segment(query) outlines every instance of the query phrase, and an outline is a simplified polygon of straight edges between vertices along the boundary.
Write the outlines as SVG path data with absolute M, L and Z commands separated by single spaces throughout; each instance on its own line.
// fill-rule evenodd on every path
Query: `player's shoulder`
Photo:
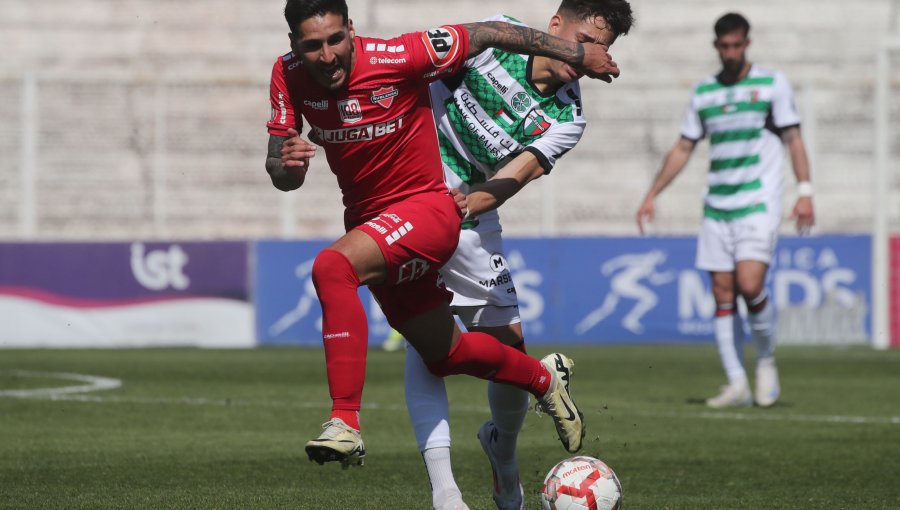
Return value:
M 527 24 L 511 16 L 499 13 L 491 16 L 478 21 L 483 22 L 488 22 L 499 21 L 511 24 L 522 26 L 528 26 Z
M 285 75 L 291 74 L 297 72 L 301 65 L 301 59 L 292 52 L 289 52 L 277 58 L 273 67 L 276 71 L 279 71 Z
M 383 68 L 398 67 L 404 66 L 408 61 L 410 57 L 410 41 L 403 36 L 387 39 L 368 37 L 357 37 L 357 50 L 361 61 L 370 65 Z
M 789 82 L 786 76 L 783 72 L 776 70 L 772 68 L 754 63 L 751 69 L 750 76 L 752 78 L 766 79 L 775 84 L 781 83 L 785 84 Z
M 719 82 L 716 74 L 711 74 L 706 76 L 699 81 L 695 82 L 692 88 L 692 94 L 696 96 L 705 92 L 716 86 Z

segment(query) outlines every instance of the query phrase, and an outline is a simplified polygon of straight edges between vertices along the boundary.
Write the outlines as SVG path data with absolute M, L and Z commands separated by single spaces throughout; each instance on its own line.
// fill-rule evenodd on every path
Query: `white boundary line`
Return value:
M 709 411 L 687 412 L 632 408 L 623 408 L 612 413 L 608 411 L 587 413 L 602 416 L 685 419 L 811 423 L 863 425 L 900 425 L 900 416 L 877 417 L 873 416 L 784 414 L 771 411 L 749 412 Z M 330 410 L 330 403 L 325 402 L 262 400 L 258 401 L 196 397 L 130 397 L 83 395 L 73 395 L 75 386 L 72 391 L 61 391 L 48 389 L 42 393 L 37 390 L 26 390 L 33 392 L 28 395 L 12 395 L 8 392 L 0 392 L 0 397 L 10 397 L 43 399 L 55 401 L 108 404 L 171 405 L 223 407 L 250 407 Z M 363 405 L 363 409 L 402 412 L 406 410 L 406 405 L 369 403 Z M 477 413 L 490 413 L 489 407 L 485 406 L 451 404 L 451 409 L 456 412 Z
M 7 370 L 0 373 L 8 373 L 18 377 L 56 379 L 68 380 L 86 383 L 82 385 L 18 390 L 0 390 L 0 397 L 23 398 L 52 398 L 67 394 L 91 392 L 118 388 L 122 386 L 122 381 L 118 379 L 95 376 L 84 374 L 57 372 L 47 372 L 23 370 Z

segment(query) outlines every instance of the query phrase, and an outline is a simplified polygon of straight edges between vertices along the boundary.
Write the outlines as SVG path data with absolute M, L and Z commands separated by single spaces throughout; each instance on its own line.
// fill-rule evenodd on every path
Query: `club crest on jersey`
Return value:
M 460 41 L 459 33 L 452 27 L 440 27 L 421 33 L 425 48 L 435 68 L 444 67 L 454 59 L 459 51 Z
M 342 121 L 346 123 L 355 123 L 361 121 L 363 117 L 361 107 L 358 100 L 354 98 L 350 99 L 340 100 L 337 103 L 338 108 Z
M 393 86 L 389 86 L 387 87 L 382 87 L 371 92 L 371 97 L 370 99 L 373 104 L 377 104 L 386 109 L 390 108 L 395 97 L 399 95 L 399 91 Z
M 549 121 L 548 123 L 545 113 L 537 109 L 533 109 L 529 111 L 523 124 L 523 131 L 526 136 L 539 136 L 552 126 Z

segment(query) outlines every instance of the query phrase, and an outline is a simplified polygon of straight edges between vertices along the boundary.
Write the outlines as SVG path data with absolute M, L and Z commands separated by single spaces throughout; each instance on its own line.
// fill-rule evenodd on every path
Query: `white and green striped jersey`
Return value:
M 704 209 L 704 217 L 721 220 L 730 220 L 757 213 L 767 212 L 780 216 L 783 181 L 783 167 L 784 151 L 780 133 L 783 129 L 799 125 L 800 121 L 789 82 L 782 73 L 753 65 L 744 80 L 731 85 L 722 85 L 714 75 L 706 78 L 696 86 L 681 129 L 682 136 L 695 141 L 710 136 L 710 163 Z
M 524 150 L 535 155 L 546 173 L 550 172 L 559 158 L 576 145 L 583 133 L 585 125 L 581 104 L 581 92 L 577 80 L 545 95 L 541 93 L 530 80 L 533 57 L 489 49 L 468 60 L 459 75 L 431 85 L 431 95 L 446 181 L 452 186 L 459 186 L 462 191 L 468 192 L 468 187 L 491 178 L 502 166 Z M 482 226 L 494 224 L 499 227 L 499 219 L 496 210 L 479 216 Z M 525 26 L 521 22 L 499 14 L 483 21 L 503 21 Z

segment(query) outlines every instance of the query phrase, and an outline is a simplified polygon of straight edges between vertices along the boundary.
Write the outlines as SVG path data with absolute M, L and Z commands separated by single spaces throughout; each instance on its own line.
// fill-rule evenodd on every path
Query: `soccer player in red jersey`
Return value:
M 360 433 L 359 412 L 364 381 L 368 336 L 366 315 L 356 292 L 359 285 L 368 285 L 392 327 L 401 332 L 435 375 L 465 374 L 519 387 L 535 395 L 541 408 L 552 417 L 563 446 L 572 453 L 580 449 L 584 432 L 582 416 L 569 395 L 569 361 L 563 354 L 537 360 L 483 333 L 461 333 L 449 309 L 450 294 L 441 283 L 438 270 L 452 255 L 458 241 L 462 213 L 445 185 L 427 84 L 458 71 L 467 59 L 490 47 L 559 59 L 590 77 L 611 81 L 620 71 L 602 46 L 570 42 L 527 27 L 498 22 L 451 25 L 385 40 L 357 36 L 343 0 L 288 0 L 285 9 L 293 51 L 275 62 L 271 84 L 272 118 L 268 125 L 270 138 L 266 168 L 275 187 L 286 192 L 301 187 L 317 147 L 301 137 L 304 117 L 310 126 L 309 136 L 324 147 L 326 158 L 343 194 L 346 234 L 321 252 L 314 262 L 312 276 L 323 311 L 322 327 L 332 411 L 321 435 L 307 443 L 306 451 L 311 460 L 361 464 L 366 451 Z

